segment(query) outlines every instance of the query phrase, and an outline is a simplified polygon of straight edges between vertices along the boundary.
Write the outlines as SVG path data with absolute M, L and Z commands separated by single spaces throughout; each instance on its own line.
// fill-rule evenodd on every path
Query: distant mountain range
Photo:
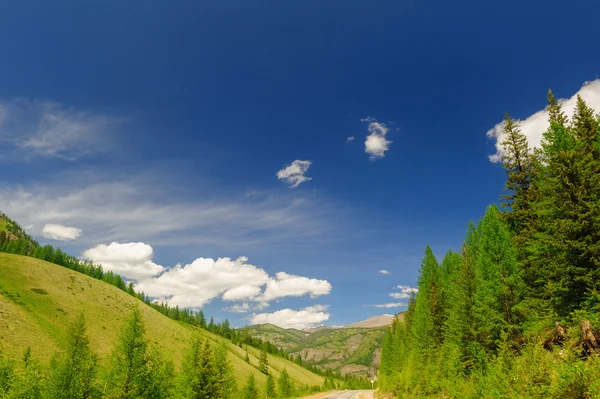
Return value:
M 346 374 L 364 377 L 371 377 L 376 375 L 380 356 L 380 349 L 386 327 L 393 322 L 395 316 L 384 314 L 344 326 L 328 326 L 323 324 L 301 330 L 293 329 L 286 329 L 270 324 L 254 325 L 243 328 L 253 336 L 270 342 L 283 349 L 287 353 L 296 356 L 300 355 L 303 362 L 307 362 L 325 369 L 331 369 Z M 403 314 L 399 314 L 399 318 L 403 319 Z

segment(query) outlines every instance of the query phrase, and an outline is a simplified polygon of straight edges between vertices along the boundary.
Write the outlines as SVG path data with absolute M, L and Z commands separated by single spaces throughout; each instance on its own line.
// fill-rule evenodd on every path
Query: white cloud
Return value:
M 82 253 L 83 257 L 101 265 L 104 270 L 111 271 L 120 275 L 127 280 L 139 280 L 158 275 L 164 270 L 163 266 L 157 264 L 152 261 L 154 254 L 152 247 L 149 245 L 141 242 L 133 243 L 120 243 L 114 242 L 108 245 L 102 244 L 87 250 Z
M 199 258 L 190 264 L 184 266 L 178 265 L 153 278 L 141 278 L 136 285 L 137 289 L 158 300 L 166 302 L 173 306 L 177 305 L 186 308 L 200 308 L 215 298 L 220 298 L 225 301 L 245 301 L 257 302 L 254 304 L 235 304 L 225 310 L 236 312 L 255 310 L 261 310 L 267 307 L 269 301 L 287 297 L 309 295 L 313 298 L 322 295 L 328 294 L 331 290 L 331 284 L 324 280 L 311 279 L 282 272 L 276 274 L 276 278 L 271 278 L 265 270 L 247 263 L 247 257 L 241 257 L 235 260 L 228 258 L 220 258 L 216 260 L 208 258 Z
M 539 148 L 543 134 L 549 126 L 548 117 L 548 112 L 543 109 L 520 121 L 521 130 L 527 138 L 530 148 Z M 566 116 L 570 118 L 573 115 L 576 104 L 577 95 L 581 96 L 591 108 L 600 111 L 600 78 L 591 82 L 587 82 L 576 94 L 567 99 L 560 99 L 559 101 Z M 504 122 L 500 122 L 487 132 L 487 136 L 495 141 L 496 153 L 489 156 L 490 161 L 495 163 L 501 161 L 504 154 L 502 143 L 504 139 L 503 128 Z
M 323 295 L 329 294 L 332 288 L 331 284 L 325 280 L 321 280 L 294 275 L 283 272 L 276 273 L 276 278 L 268 280 L 262 300 L 269 301 L 283 297 L 290 296 L 301 296 L 309 294 L 313 298 Z
M 57 224 L 46 224 L 42 230 L 42 234 L 44 237 L 56 240 L 65 241 L 76 240 L 81 236 L 82 230 L 74 227 L 69 227 Z M 30 230 L 35 226 L 29 225 L 24 229 Z
M 278 179 L 290 184 L 293 189 L 302 183 L 312 180 L 312 178 L 305 176 L 306 173 L 311 165 L 311 161 L 305 160 L 295 160 L 284 168 L 278 171 L 277 174 Z
M 173 306 L 177 305 L 186 308 L 200 308 L 215 298 L 227 293 L 229 300 L 247 298 L 251 292 L 260 293 L 260 287 L 267 283 L 269 276 L 264 270 L 247 263 L 247 257 L 241 257 L 235 260 L 228 258 L 219 258 L 215 260 L 208 258 L 199 258 L 190 264 L 183 266 L 179 265 L 152 279 L 148 279 L 138 282 L 137 286 L 139 290 L 143 291 L 150 296 L 166 302 Z
M 225 307 L 223 310 L 227 312 L 236 313 L 247 313 L 251 311 L 259 311 L 264 309 L 269 306 L 268 303 L 261 303 L 253 304 L 245 302 L 244 303 L 231 305 L 233 306 Z
M 91 152 L 100 150 L 107 147 L 106 133 L 116 126 L 124 121 L 123 119 L 67 108 L 60 104 L 52 102 L 32 101 L 25 99 L 0 102 L 0 141 L 8 141 L 18 148 L 32 155 L 52 156 L 70 159 L 74 159 Z
M 346 142 L 349 143 L 355 140 L 355 136 L 349 136 L 348 138 L 347 136 Z
M 260 294 L 261 290 L 260 286 L 252 285 L 242 285 L 237 287 L 232 288 L 224 292 L 222 298 L 227 301 L 249 300 L 255 298 Z
M 406 307 L 407 305 L 407 303 L 402 302 L 398 302 L 396 303 L 377 304 L 373 305 L 365 305 L 367 306 L 379 308 L 391 308 Z
M 388 275 L 392 273 L 387 270 L 383 269 L 382 269 L 377 272 L 381 273 L 379 274 Z
M 409 299 L 412 293 L 416 293 L 418 292 L 418 288 L 402 285 L 398 285 L 397 288 L 400 289 L 400 292 L 393 292 L 388 295 L 391 297 L 397 299 Z
M 329 319 L 330 315 L 327 311 L 328 307 L 321 305 L 314 305 L 316 306 L 307 307 L 300 310 L 284 309 L 271 313 L 254 314 L 250 319 L 250 324 L 261 324 L 268 323 L 276 325 L 283 328 L 288 328 L 301 329 L 313 326 L 323 322 Z
M 371 161 L 385 157 L 385 152 L 389 150 L 389 145 L 393 142 L 387 140 L 386 136 L 389 130 L 386 124 L 379 122 L 371 117 L 361 119 L 361 121 L 368 123 L 368 130 L 370 134 L 366 137 L 365 144 L 365 152 L 369 154 Z

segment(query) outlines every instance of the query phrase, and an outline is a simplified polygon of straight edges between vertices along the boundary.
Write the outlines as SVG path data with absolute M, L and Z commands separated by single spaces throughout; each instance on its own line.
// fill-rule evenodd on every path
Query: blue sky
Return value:
M 479 2 L 359 1 L 248 2 L 237 1 L 108 1 L 12 1 L 0 5 L 0 170 L 0 209 L 19 221 L 41 242 L 59 246 L 78 256 L 91 258 L 128 275 L 144 288 L 173 303 L 201 308 L 218 319 L 229 318 L 235 326 L 263 320 L 296 327 L 322 322 L 337 325 L 404 309 L 366 306 L 405 302 L 397 286 L 415 286 L 421 257 L 427 244 L 441 257 L 449 249 L 459 250 L 468 221 L 479 218 L 487 205 L 496 201 L 504 184 L 504 171 L 488 157 L 496 153 L 497 126 L 506 110 L 522 121 L 533 146 L 543 127 L 542 111 L 548 87 L 565 100 L 579 92 L 600 109 L 599 55 L 596 49 L 598 4 L 588 1 Z M 306 171 L 295 188 L 276 175 L 294 162 Z M 378 145 L 388 141 L 387 151 L 366 153 L 365 140 L 370 133 Z

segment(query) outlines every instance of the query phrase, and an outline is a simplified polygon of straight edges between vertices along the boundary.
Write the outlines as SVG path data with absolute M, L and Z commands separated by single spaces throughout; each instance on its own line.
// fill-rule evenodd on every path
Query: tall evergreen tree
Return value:
M 44 378 L 41 367 L 37 361 L 32 358 L 30 347 L 27 347 L 23 356 L 23 369 L 18 371 L 15 376 L 9 395 L 9 399 L 42 399 L 43 395 Z
M 187 350 L 182 367 L 182 385 L 181 383 L 182 398 L 189 399 L 211 399 L 220 397 L 219 379 L 209 342 L 202 339 L 199 335 L 192 338 L 190 346 Z
M 248 378 L 246 384 L 243 389 L 242 394 L 243 399 L 259 399 L 260 397 L 260 393 L 256 384 L 254 374 L 251 374 Z
M 216 398 L 224 398 L 222 399 L 232 398 L 235 394 L 237 390 L 235 375 L 232 364 L 228 359 L 228 348 L 226 343 L 218 343 L 214 351 L 215 370 L 217 378 L 217 393 Z
M 278 384 L 279 396 L 282 398 L 291 398 L 294 393 L 294 389 L 292 381 L 286 368 L 285 367 L 282 371 L 278 380 Z
M 268 363 L 268 358 L 267 354 L 265 350 L 261 350 L 260 353 L 258 368 L 261 373 L 265 374 L 269 374 Z
M 0 398 L 7 397 L 10 390 L 13 384 L 15 376 L 14 367 L 13 362 L 5 358 L 1 346 L 0 348 Z
M 270 373 L 267 377 L 266 388 L 266 395 L 268 399 L 273 399 L 277 398 L 277 391 L 275 383 L 273 376 Z
M 81 313 L 70 327 L 67 333 L 67 343 L 66 350 L 62 354 L 54 356 L 51 362 L 51 371 L 49 380 L 47 397 L 50 399 L 86 399 L 97 398 L 101 395 L 96 381 L 97 369 L 97 358 L 90 346 L 89 340 L 86 334 L 86 325 L 84 316 Z
M 121 332 L 120 336 L 112 355 L 111 369 L 106 383 L 107 397 L 118 399 L 159 399 L 168 397 L 170 384 L 167 378 L 168 373 L 165 367 L 170 367 L 160 360 L 157 353 L 151 353 L 148 349 L 148 343 L 145 337 L 145 328 L 141 313 L 136 306 Z

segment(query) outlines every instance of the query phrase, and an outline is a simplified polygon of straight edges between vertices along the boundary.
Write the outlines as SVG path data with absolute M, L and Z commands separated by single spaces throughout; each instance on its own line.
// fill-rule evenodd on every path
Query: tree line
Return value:
M 462 398 L 592 398 L 600 395 L 600 118 L 579 96 L 573 117 L 569 121 L 553 94 L 548 92 L 549 129 L 545 132 L 539 149 L 531 149 L 517 121 L 505 115 L 502 165 L 508 174 L 500 208 L 491 205 L 477 224 L 470 222 L 460 253 L 449 251 L 439 263 L 428 246 L 421 264 L 417 294 L 410 299 L 403 321 L 396 319 L 387 332 L 382 347 L 379 383 L 382 389 L 406 398 L 432 396 Z
M 176 372 L 173 363 L 164 359 L 156 347 L 152 346 L 146 337 L 144 322 L 140 311 L 136 306 L 121 331 L 110 358 L 108 370 L 103 370 L 99 365 L 98 360 L 87 335 L 85 317 L 81 313 L 68 329 L 65 349 L 53 356 L 48 367 L 43 367 L 32 355 L 31 347 L 26 349 L 20 362 L 5 358 L 0 349 L 0 398 L 7 399 L 226 399 L 291 398 L 295 395 L 311 392 L 322 388 L 309 389 L 296 387 L 284 367 L 277 380 L 266 370 L 268 375 L 265 387 L 259 387 L 253 374 L 248 377 L 244 386 L 238 389 L 232 363 L 227 359 L 228 351 L 226 343 L 211 343 L 198 334 L 193 336 L 185 352 L 180 371 Z

